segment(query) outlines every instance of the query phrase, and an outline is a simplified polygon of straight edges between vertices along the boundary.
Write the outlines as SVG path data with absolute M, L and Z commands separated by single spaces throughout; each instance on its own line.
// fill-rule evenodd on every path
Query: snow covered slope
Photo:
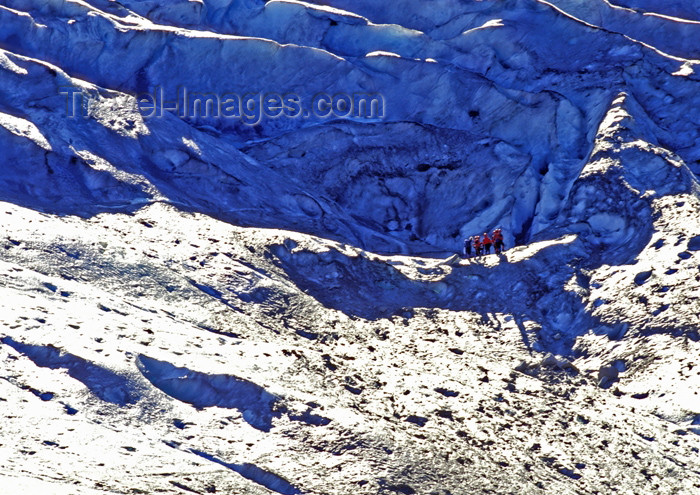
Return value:
M 436 2 L 343 0 L 67 1 L 2 0 L 0 4 L 0 333 L 2 432 L 0 436 L 0 486 L 9 493 L 280 493 L 284 494 L 639 493 L 700 493 L 700 113 L 698 2 L 493 0 Z M 175 101 L 184 89 L 216 99 L 228 95 L 296 95 L 303 106 L 318 96 L 369 95 L 382 101 L 381 113 L 264 115 L 259 99 L 239 115 L 146 114 L 144 94 Z M 506 234 L 507 252 L 478 259 L 454 259 L 464 237 L 501 226 Z

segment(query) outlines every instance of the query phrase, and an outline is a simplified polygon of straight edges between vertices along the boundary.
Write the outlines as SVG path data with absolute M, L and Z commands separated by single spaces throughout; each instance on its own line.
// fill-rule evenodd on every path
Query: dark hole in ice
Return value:
M 700 250 L 700 235 L 697 235 L 692 238 L 688 241 L 688 245 L 687 249 L 691 251 L 696 251 Z
M 635 276 L 634 281 L 636 285 L 641 285 L 645 283 L 649 278 L 652 274 L 651 270 L 647 271 L 641 272 Z
M 411 415 L 407 417 L 405 421 L 408 422 L 415 424 L 418 426 L 423 427 L 428 422 L 428 418 L 418 416 L 414 415 Z

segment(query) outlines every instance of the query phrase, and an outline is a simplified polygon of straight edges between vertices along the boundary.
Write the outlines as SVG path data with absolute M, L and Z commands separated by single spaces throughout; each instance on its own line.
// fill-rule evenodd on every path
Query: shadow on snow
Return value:
M 0 341 L 28 357 L 38 366 L 53 369 L 66 369 L 69 376 L 81 382 L 96 396 L 101 400 L 122 406 L 136 402 L 139 398 L 136 390 L 128 378 L 108 369 L 102 367 L 83 358 L 63 351 L 51 345 L 30 345 L 15 340 L 10 337 L 3 337 Z

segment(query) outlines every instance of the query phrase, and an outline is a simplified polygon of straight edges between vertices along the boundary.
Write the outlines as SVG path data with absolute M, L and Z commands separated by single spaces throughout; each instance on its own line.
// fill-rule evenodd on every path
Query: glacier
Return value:
M 700 492 L 700 182 L 699 3 L 695 1 L 597 0 L 366 1 L 326 0 L 1 0 L 0 5 L 0 322 L 1 486 L 10 493 L 90 494 L 113 493 L 389 494 L 696 493 Z M 163 97 L 168 107 L 184 89 L 218 103 L 233 94 L 240 99 L 237 115 L 143 111 Z M 465 259 L 458 257 L 464 238 L 499 227 L 505 233 L 505 253 Z M 359 95 L 383 102 L 378 114 L 344 113 L 333 103 Z M 263 112 L 265 94 L 297 98 L 299 113 L 271 116 Z M 335 114 L 314 112 L 320 94 L 332 98 Z

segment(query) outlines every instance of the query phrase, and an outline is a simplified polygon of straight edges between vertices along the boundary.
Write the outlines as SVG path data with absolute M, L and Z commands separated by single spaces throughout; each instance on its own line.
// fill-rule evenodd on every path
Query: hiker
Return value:
M 469 237 L 464 240 L 463 249 L 463 258 L 471 258 L 473 237 Z
M 489 234 L 485 232 L 483 235 L 483 239 L 482 242 L 485 254 L 490 254 L 490 250 L 492 245 L 492 239 L 487 235 Z
M 494 230 L 492 237 L 494 248 L 496 254 L 500 254 L 504 247 L 503 237 L 501 229 L 499 228 Z
M 474 236 L 473 237 L 473 245 L 475 252 L 475 256 L 481 256 L 482 252 L 482 245 L 480 239 L 478 235 Z

